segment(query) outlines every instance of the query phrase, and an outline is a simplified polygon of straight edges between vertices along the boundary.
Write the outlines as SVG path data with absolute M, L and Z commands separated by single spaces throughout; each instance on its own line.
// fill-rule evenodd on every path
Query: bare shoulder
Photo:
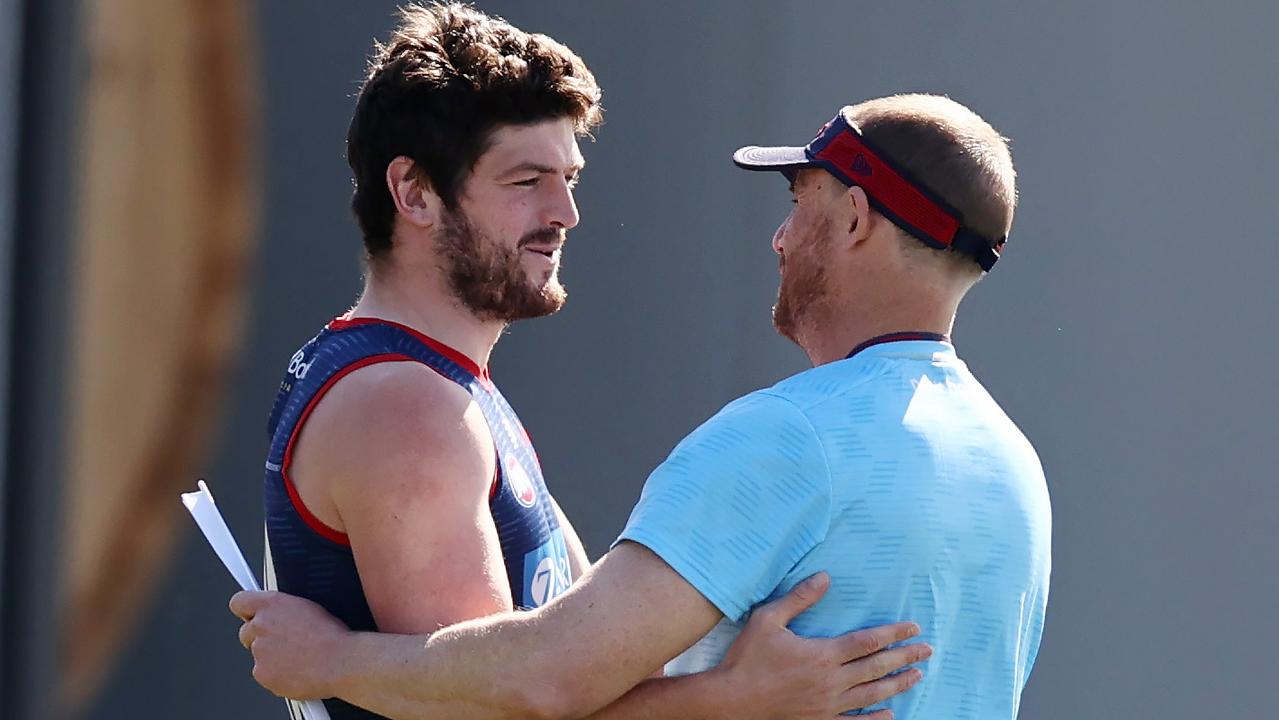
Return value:
M 380 363 L 355 370 L 338 382 L 329 392 L 315 412 L 311 422 L 332 423 L 363 443 L 378 444 L 381 437 L 392 441 L 411 438 L 413 447 L 423 447 L 438 443 L 448 443 L 464 427 L 467 414 L 479 410 L 466 390 L 421 363 L 404 361 Z M 320 411 L 332 417 L 331 421 L 320 417 Z
M 302 430 L 291 474 L 304 499 L 323 520 L 326 515 L 340 525 L 336 506 L 374 488 L 382 498 L 405 500 L 425 491 L 438 492 L 436 485 L 447 482 L 451 491 L 485 491 L 495 469 L 493 444 L 481 410 L 464 388 L 417 362 L 382 362 L 355 370 L 337 382 L 318 403 Z

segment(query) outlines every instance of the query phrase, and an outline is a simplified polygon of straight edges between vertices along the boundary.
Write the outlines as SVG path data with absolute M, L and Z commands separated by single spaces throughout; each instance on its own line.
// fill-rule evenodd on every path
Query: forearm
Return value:
M 333 651 L 315 652 L 306 660 L 316 665 L 307 691 L 315 696 L 336 696 L 393 718 L 473 718 L 479 720 L 510 718 L 579 718 L 593 713 L 622 697 L 668 659 L 708 632 L 722 616 L 717 609 L 650 551 L 628 543 L 610 553 L 567 592 L 549 604 L 532 611 L 497 615 L 453 625 L 427 637 L 399 636 L 344 632 L 331 643 Z
M 556 715 L 555 684 L 539 682 L 527 672 L 512 671 L 531 658 L 521 652 L 537 629 L 516 619 L 501 624 L 500 639 L 489 626 L 465 622 L 429 637 L 352 632 L 346 639 L 336 661 L 338 669 L 332 686 L 333 694 L 347 701 L 396 720 L 471 718 L 479 720 L 506 718 L 540 718 Z
M 590 716 L 585 720 L 713 720 L 750 717 L 745 708 L 739 707 L 738 698 L 742 696 L 732 685 L 732 678 L 723 671 L 713 669 L 706 672 L 683 676 L 655 678 L 644 681 L 621 698 Z

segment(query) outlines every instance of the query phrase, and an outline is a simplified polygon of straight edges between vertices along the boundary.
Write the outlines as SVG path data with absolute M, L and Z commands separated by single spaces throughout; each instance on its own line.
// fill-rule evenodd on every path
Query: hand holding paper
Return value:
M 243 590 L 262 590 L 245 557 L 217 508 L 215 501 L 204 480 L 198 480 L 199 491 L 181 494 L 182 503 L 190 513 L 218 557 Z M 329 720 L 329 716 L 322 702 L 312 700 L 303 702 L 289 701 L 290 713 L 300 709 L 302 720 Z

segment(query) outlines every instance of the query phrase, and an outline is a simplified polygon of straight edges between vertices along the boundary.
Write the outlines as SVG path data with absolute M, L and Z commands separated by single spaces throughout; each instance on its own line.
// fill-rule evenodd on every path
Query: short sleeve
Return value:
M 768 598 L 802 557 L 824 538 L 830 524 L 831 482 L 825 456 L 813 426 L 794 403 L 762 390 L 730 404 L 684 439 L 647 479 L 640 499 L 619 539 L 642 544 L 658 555 L 732 621 L 740 621 L 752 607 Z

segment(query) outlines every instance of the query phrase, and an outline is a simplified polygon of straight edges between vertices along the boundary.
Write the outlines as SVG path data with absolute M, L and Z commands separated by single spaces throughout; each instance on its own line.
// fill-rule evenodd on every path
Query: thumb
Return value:
M 799 614 L 816 604 L 825 594 L 829 588 L 830 582 L 829 576 L 822 571 L 807 578 L 796 585 L 785 595 L 770 603 L 765 607 L 769 609 L 770 619 L 783 626 L 787 625 Z
M 232 596 L 229 603 L 229 610 L 243 621 L 251 620 L 264 605 L 272 594 L 268 592 L 252 591 L 240 591 Z

